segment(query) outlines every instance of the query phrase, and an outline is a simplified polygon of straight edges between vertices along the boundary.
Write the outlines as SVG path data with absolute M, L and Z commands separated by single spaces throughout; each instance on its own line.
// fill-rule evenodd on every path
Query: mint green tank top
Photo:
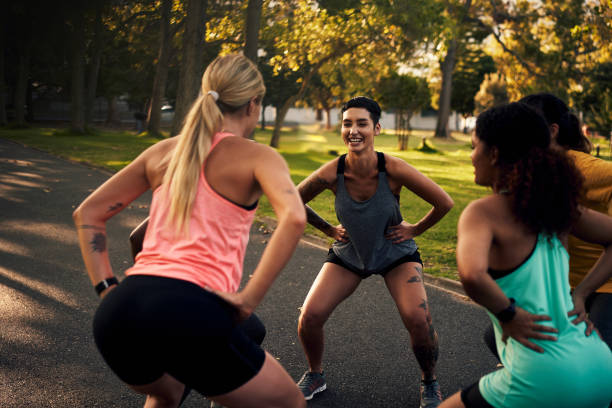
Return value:
M 516 299 L 516 305 L 532 313 L 551 316 L 552 320 L 540 323 L 554 327 L 559 331 L 556 341 L 531 339 L 545 350 L 542 354 L 527 348 L 510 337 L 505 344 L 501 339 L 502 330 L 498 320 L 489 312 L 494 328 L 498 352 L 504 367 L 479 379 L 479 389 L 485 400 L 495 407 L 566 407 L 570 408 L 607 407 L 612 399 L 612 353 L 606 344 L 593 332 L 588 338 L 585 334 L 586 323 L 575 325 L 566 314 L 573 309 L 568 276 L 569 255 L 556 236 L 548 237 L 540 234 L 533 252 L 523 264 L 505 276 L 495 280 L 506 295 Z

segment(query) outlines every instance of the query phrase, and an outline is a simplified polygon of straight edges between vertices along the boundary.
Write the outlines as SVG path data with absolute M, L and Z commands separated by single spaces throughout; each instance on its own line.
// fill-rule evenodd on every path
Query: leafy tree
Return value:
M 505 79 L 500 75 L 496 73 L 491 74 L 487 74 L 481 85 L 479 90 L 475 97 L 475 110 L 479 113 L 489 108 L 509 102 L 509 98 L 507 90 L 507 85 Z
M 458 61 L 457 66 L 453 74 L 453 84 L 451 98 L 451 108 L 466 118 L 473 115 L 475 108 L 474 101 L 475 97 L 486 74 L 492 73 L 496 71 L 495 63 L 492 57 L 486 54 L 480 48 L 470 48 L 465 51 Z
M 409 75 L 401 75 L 394 73 L 389 76 L 381 80 L 378 87 L 378 99 L 384 110 L 392 110 L 395 114 L 395 127 L 398 138 L 398 150 L 406 150 L 408 146 L 408 139 L 411 129 L 410 124 L 410 120 L 415 112 L 429 105 L 431 97 L 426 79 L 414 77 Z

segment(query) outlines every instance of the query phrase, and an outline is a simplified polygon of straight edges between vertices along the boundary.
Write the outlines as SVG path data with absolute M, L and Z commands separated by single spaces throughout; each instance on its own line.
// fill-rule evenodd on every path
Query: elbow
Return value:
M 469 297 L 473 298 L 474 293 L 478 293 L 478 289 L 482 284 L 482 276 L 477 273 L 472 273 L 459 270 L 459 277 L 465 292 Z
M 442 202 L 440 206 L 444 213 L 448 213 L 454 206 L 454 202 L 452 198 L 447 194 L 445 198 Z
M 304 206 L 300 206 L 289 211 L 286 211 L 283 215 L 279 217 L 279 225 L 290 230 L 296 234 L 301 235 L 305 228 L 307 221 L 306 212 Z
M 83 212 L 82 205 L 81 205 L 75 209 L 72 214 L 72 218 L 75 225 L 78 225 L 82 223 Z

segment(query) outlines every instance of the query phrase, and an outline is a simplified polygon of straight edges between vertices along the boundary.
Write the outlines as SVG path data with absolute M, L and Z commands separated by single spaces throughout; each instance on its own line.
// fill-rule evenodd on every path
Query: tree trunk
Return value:
M 442 74 L 442 84 L 440 93 L 438 114 L 436 127 L 434 137 L 446 138 L 450 138 L 450 134 L 448 126 L 448 122 L 450 115 L 450 110 L 452 86 L 452 76 L 456 61 L 457 43 L 456 39 L 450 40 L 446 56 L 440 65 Z
M 71 102 L 71 128 L 73 132 L 80 133 L 85 133 L 85 117 L 84 94 L 84 59 L 85 55 L 84 18 L 81 14 L 74 18 L 73 46 L 72 55 Z
M 102 7 L 101 3 L 98 3 L 96 9 L 94 28 L 93 57 L 90 65 L 87 88 L 87 93 L 85 103 L 85 121 L 87 125 L 93 123 L 93 112 L 98 80 L 103 48 L 102 43 Z
M 8 122 L 6 111 L 7 91 L 6 81 L 5 74 L 5 46 L 6 42 L 4 29 L 0 29 L 0 126 L 5 126 Z M 4 22 L 5 18 L 3 17 L 0 21 Z
M 265 108 L 267 107 L 262 105 L 261 114 L 261 130 L 265 130 L 266 123 L 265 116 Z
M 249 0 L 247 8 L 246 27 L 245 44 L 244 55 L 256 64 L 257 64 L 258 41 L 261 15 L 263 0 Z
M 272 137 L 270 142 L 270 146 L 275 148 L 279 148 L 280 134 L 281 128 L 284 122 L 284 119 L 288 111 L 293 104 L 297 98 L 295 96 L 291 96 L 281 107 L 276 107 L 276 113 L 275 124 Z
M 147 122 L 147 129 L 151 135 L 156 136 L 160 134 L 161 110 L 162 99 L 164 98 L 168 71 L 170 35 L 170 18 L 172 3 L 173 0 L 163 0 L 161 6 L 160 37 L 160 46 L 153 86 L 151 100 L 148 113 Z
M 184 119 L 191 105 L 197 96 L 200 88 L 202 68 L 202 48 L 204 39 L 205 21 L 205 14 L 206 4 L 205 0 L 188 0 L 186 7 L 187 12 L 185 30 L 183 40 L 183 54 L 179 76 L 179 81 L 175 106 L 175 111 L 171 131 L 171 135 L 179 134 L 182 127 Z
M 30 123 L 34 122 L 33 97 L 33 86 L 32 82 L 30 78 L 28 78 L 26 92 L 26 121 Z
M 110 125 L 113 125 L 118 124 L 117 112 L 116 105 L 117 99 L 114 95 L 113 97 L 107 98 L 107 114 L 106 123 Z
M 26 46 L 21 51 L 18 58 L 18 72 L 15 90 L 14 102 L 16 115 L 16 122 L 18 126 L 24 126 L 26 122 L 26 115 L 25 111 L 29 72 L 30 55 L 30 49 Z
M 332 129 L 331 120 L 331 110 L 330 108 L 326 108 L 325 110 L 326 116 L 326 130 L 328 130 Z

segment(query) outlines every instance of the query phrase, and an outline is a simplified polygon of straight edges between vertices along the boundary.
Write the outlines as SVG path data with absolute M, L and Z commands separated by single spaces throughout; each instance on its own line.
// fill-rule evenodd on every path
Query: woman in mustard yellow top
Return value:
M 586 138 L 581 129 L 579 120 L 561 99 L 548 93 L 528 95 L 519 101 L 536 108 L 545 118 L 551 131 L 551 146 L 564 149 L 584 178 L 583 195 L 580 201 L 581 205 L 612 217 L 612 162 L 597 158 L 589 154 L 592 148 L 591 142 Z M 579 317 L 573 322 L 584 321 L 587 312 L 591 320 L 600 333 L 603 340 L 612 348 L 612 270 L 607 276 L 585 278 L 603 252 L 603 248 L 595 244 L 585 242 L 571 235 L 569 239 L 570 269 L 570 284 L 573 289 L 573 299 L 575 308 L 572 314 Z

